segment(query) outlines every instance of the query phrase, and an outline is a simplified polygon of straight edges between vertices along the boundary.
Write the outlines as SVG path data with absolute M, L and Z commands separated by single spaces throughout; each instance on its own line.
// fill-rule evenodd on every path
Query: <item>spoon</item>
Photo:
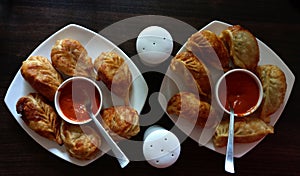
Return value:
M 90 96 L 84 90 L 84 93 L 86 96 L 84 103 L 85 107 L 87 112 L 91 118 L 95 123 L 99 130 L 101 134 L 104 138 L 108 144 L 111 148 L 115 156 L 118 160 L 121 167 L 122 168 L 124 168 L 129 162 L 129 160 L 123 152 L 111 137 L 106 131 L 102 125 L 97 119 L 93 113 L 92 112 L 92 105 L 90 100 Z
M 225 164 L 225 170 L 230 173 L 234 173 L 235 172 L 234 169 L 234 111 L 232 106 L 230 106 L 230 119 L 229 126 L 228 137 L 226 153 Z

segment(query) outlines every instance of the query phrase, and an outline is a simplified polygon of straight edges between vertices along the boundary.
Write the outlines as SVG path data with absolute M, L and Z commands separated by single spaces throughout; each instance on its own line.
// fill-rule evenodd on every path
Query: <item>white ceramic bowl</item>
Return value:
M 221 76 L 217 82 L 215 87 L 215 91 L 216 99 L 219 105 L 226 113 L 230 114 L 230 113 L 224 106 L 225 103 L 227 98 L 224 92 L 228 92 L 227 91 L 226 88 L 226 85 L 223 80 L 229 75 L 236 72 L 242 72 L 247 74 L 248 75 L 254 80 L 258 87 L 259 91 L 258 99 L 255 105 L 248 111 L 244 113 L 239 114 L 235 113 L 235 116 L 240 116 L 240 117 L 249 115 L 253 113 L 260 105 L 262 101 L 263 97 L 263 90 L 261 82 L 259 78 L 252 72 L 248 70 L 244 69 L 234 69 L 225 73 Z M 224 93 L 224 95 L 221 95 L 220 96 L 219 89 L 224 89 L 220 91 Z M 238 85 L 238 82 L 236 82 L 237 84 L 235 85 Z
M 80 94 L 84 91 L 86 91 L 90 93 L 95 93 L 92 95 L 98 96 L 99 100 L 100 100 L 98 109 L 97 110 L 95 114 L 96 117 L 100 112 L 102 105 L 103 99 L 101 90 L 97 84 L 93 81 L 90 79 L 83 77 L 75 76 L 77 77 L 72 77 L 64 81 L 58 88 L 55 94 L 54 104 L 59 116 L 63 118 L 66 121 L 73 124 L 84 124 L 89 122 L 93 119 L 89 118 L 81 121 L 71 119 L 68 117 L 66 115 L 63 111 L 63 108 L 67 108 L 65 107 L 61 107 L 60 100 L 64 97 L 63 93 L 68 91 L 63 91 L 66 86 L 71 86 L 72 99 L 70 101 L 70 99 L 67 101 L 75 102 L 74 99 L 79 98 L 80 98 Z M 85 110 L 84 100 L 83 99 L 85 98 L 82 98 L 79 104 L 81 105 L 79 106 Z M 92 104 L 96 103 L 96 98 L 91 98 L 90 101 L 92 101 Z M 69 84 L 72 83 L 72 85 Z

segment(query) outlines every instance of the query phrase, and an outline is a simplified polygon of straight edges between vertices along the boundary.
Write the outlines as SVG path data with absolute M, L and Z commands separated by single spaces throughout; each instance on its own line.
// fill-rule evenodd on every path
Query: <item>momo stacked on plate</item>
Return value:
M 253 114 L 247 117 L 237 118 L 235 124 L 234 141 L 238 143 L 250 143 L 258 140 L 270 133 L 274 132 L 273 127 L 269 124 L 271 115 L 276 112 L 283 102 L 287 87 L 285 75 L 283 71 L 275 65 L 268 64 L 266 65 L 258 65 L 260 58 L 260 53 L 257 40 L 253 34 L 239 25 L 232 25 L 221 31 L 218 35 L 209 30 L 202 30 L 197 32 L 190 37 L 184 47 L 172 60 L 169 69 L 182 78 L 182 83 L 185 87 L 184 91 L 175 93 L 170 99 L 166 107 L 168 114 L 177 116 L 202 123 L 195 123 L 201 128 L 211 127 L 212 123 L 207 124 L 209 118 L 214 118 L 214 115 L 209 116 L 208 114 L 214 114 L 218 107 L 211 107 L 213 89 L 216 82 L 220 75 L 214 74 L 218 72 L 223 73 L 235 68 L 241 68 L 249 70 L 258 76 L 262 84 L 264 93 L 262 103 L 257 111 Z M 226 145 L 228 134 L 228 125 L 229 121 L 226 113 L 219 123 L 217 119 L 215 124 L 217 124 L 213 138 L 214 147 L 222 147 Z
M 103 59 L 101 54 L 93 63 L 86 50 L 79 41 L 68 38 L 57 40 L 51 50 L 51 62 L 48 58 L 41 56 L 31 56 L 21 65 L 21 73 L 24 78 L 36 92 L 33 92 L 20 98 L 16 104 L 16 108 L 18 113 L 26 124 L 33 130 L 42 136 L 57 142 L 60 145 L 64 145 L 70 156 L 74 157 L 81 160 L 87 160 L 95 158 L 100 152 L 101 138 L 97 132 L 92 127 L 92 125 L 86 125 L 82 126 L 69 124 L 60 118 L 53 107 L 54 96 L 57 89 L 66 77 L 83 76 L 95 80 L 98 76 L 109 89 L 118 96 L 125 99 L 125 95 L 129 94 L 132 79 L 130 71 L 123 58 L 112 52 L 105 53 L 111 57 Z M 111 133 L 115 133 L 126 138 L 130 138 L 136 135 L 139 131 L 139 116 L 135 109 L 127 105 L 114 106 L 102 110 L 103 118 L 108 118 L 113 115 L 112 120 L 107 120 L 106 129 Z M 111 87 L 123 85 L 122 92 L 117 92 Z M 110 113 L 112 109 L 120 109 L 121 107 L 125 113 Z M 105 70 L 97 64 L 99 60 L 103 60 L 101 65 L 105 65 Z M 114 131 L 114 128 L 109 128 L 118 123 L 118 131 Z M 126 74 L 123 73 L 126 69 Z M 110 75 L 105 73 L 111 73 Z

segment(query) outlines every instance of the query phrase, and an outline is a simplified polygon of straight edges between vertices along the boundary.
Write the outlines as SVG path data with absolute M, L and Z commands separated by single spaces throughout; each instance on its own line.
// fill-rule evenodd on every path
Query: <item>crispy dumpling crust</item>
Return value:
M 120 97 L 124 98 L 127 102 L 132 81 L 132 76 L 129 68 L 127 64 L 124 59 L 114 52 L 103 52 L 98 56 L 94 62 L 94 66 L 98 74 L 98 80 L 102 80 L 107 87 L 115 94 Z
M 202 95 L 206 97 L 210 97 L 211 92 L 211 88 L 209 78 L 209 72 L 207 68 L 204 63 L 200 60 L 192 53 L 188 51 L 177 54 L 171 61 L 170 68 L 175 72 L 183 76 L 182 80 L 186 82 L 183 83 L 185 84 L 192 89 L 190 90 L 193 91 L 193 87 L 196 85 L 199 95 Z
M 51 51 L 51 60 L 54 67 L 62 73 L 68 76 L 82 76 L 94 78 L 95 77 L 95 73 L 93 69 L 93 65 L 92 60 L 88 55 L 87 51 L 86 50 L 79 41 L 72 39 L 67 39 L 69 38 L 65 39 L 57 40 Z
M 59 86 L 63 81 L 61 75 L 57 72 L 48 59 L 42 56 L 32 56 L 23 62 L 23 63 L 21 67 L 21 73 L 23 77 L 34 89 L 45 97 L 50 101 L 54 101 L 54 96 L 56 91 Z
M 268 134 L 273 134 L 274 130 L 272 126 L 268 125 L 262 120 L 258 118 L 250 116 L 246 117 L 240 117 L 235 120 L 234 127 L 234 142 L 237 143 L 247 143 L 254 142 L 261 139 L 262 138 Z M 216 147 L 223 147 L 227 145 L 228 134 L 229 124 L 229 120 L 228 118 L 224 118 L 217 127 L 216 130 L 215 134 L 213 138 L 213 142 Z
M 26 96 L 20 98 L 17 103 L 16 106 L 17 113 L 22 115 L 21 116 L 22 120 L 26 123 L 26 125 L 40 135 L 51 140 L 55 141 L 59 144 L 61 145 L 63 143 L 61 139 L 59 129 L 61 121 L 53 107 L 46 102 L 46 101 L 40 94 L 36 93 L 31 93 Z
M 243 28 L 239 25 L 235 25 L 229 27 L 225 30 L 221 32 L 220 37 L 220 38 L 224 43 L 228 50 L 233 62 L 235 66 L 242 68 L 248 69 L 254 71 L 259 61 L 259 50 L 258 43 L 254 35 L 247 30 Z
M 64 145 L 67 151 L 70 155 L 71 156 L 81 160 L 87 160 L 95 158 L 100 151 L 99 149 L 101 145 L 101 139 L 99 135 L 95 132 L 95 130 L 88 126 L 85 126 L 75 125 L 62 121 L 60 129 L 61 133 L 61 136 L 64 142 Z
M 210 113 L 213 113 L 214 110 L 212 108 L 209 103 L 200 100 L 195 94 L 187 92 L 179 92 L 171 97 L 171 98 L 168 102 L 167 106 L 167 110 L 168 114 L 173 115 L 175 115 L 186 119 L 196 124 L 197 122 L 197 124 L 202 127 L 210 125 L 206 123 Z
M 276 112 L 277 110 L 283 102 L 284 100 L 287 87 L 286 78 L 284 72 L 278 67 L 274 65 L 262 65 L 257 67 L 257 74 L 262 83 L 264 93 L 262 102 L 261 107 L 261 114 L 260 118 L 264 120 L 266 123 L 270 122 L 270 115 Z
M 102 110 L 101 113 L 102 121 L 103 119 L 105 129 L 107 130 L 114 139 L 118 140 L 122 138 L 130 139 L 132 137 L 138 134 L 140 130 L 139 121 L 139 116 L 136 110 L 128 106 L 113 106 L 115 107 L 110 107 Z
M 227 49 L 223 43 L 216 34 L 208 30 L 203 30 L 197 32 L 190 37 L 187 42 L 186 46 L 187 50 L 191 51 L 193 54 L 205 62 L 207 65 L 217 69 L 227 71 L 229 68 L 229 64 L 230 58 Z

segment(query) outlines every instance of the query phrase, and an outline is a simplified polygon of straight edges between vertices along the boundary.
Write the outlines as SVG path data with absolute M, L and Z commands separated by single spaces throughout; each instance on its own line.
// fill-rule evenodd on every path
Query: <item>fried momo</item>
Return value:
M 31 93 L 26 96 L 20 98 L 17 103 L 16 106 L 17 113 L 22 115 L 21 116 L 22 120 L 24 121 L 27 126 L 40 135 L 51 140 L 55 141 L 59 144 L 61 145 L 63 143 L 61 139 L 59 129 L 61 121 L 61 120 L 56 113 L 53 107 L 47 103 L 43 97 L 40 94 L 36 93 Z
M 124 104 L 128 104 L 128 103 L 130 88 L 132 81 L 132 76 L 129 68 L 127 64 L 124 59 L 117 54 L 113 52 L 103 52 L 98 56 L 94 62 L 94 66 L 98 74 L 98 80 L 102 80 L 104 83 L 108 88 L 110 90 L 115 94 L 120 97 L 124 99 L 126 103 Z
M 247 143 L 254 142 L 261 139 L 262 138 L 268 134 L 273 134 L 274 130 L 272 126 L 268 125 L 262 120 L 259 118 L 248 116 L 250 117 L 241 117 L 237 119 L 239 120 L 235 120 L 234 127 L 234 142 L 239 143 Z M 229 118 L 224 118 L 217 127 L 216 130 L 215 134 L 213 138 L 213 142 L 216 147 L 223 147 L 227 145 L 228 134 L 229 124 Z
M 200 101 L 198 97 L 195 94 L 187 92 L 181 92 L 172 96 L 167 105 L 167 113 L 171 115 L 175 115 L 186 119 L 196 124 L 196 123 L 200 126 L 202 127 L 207 126 L 206 122 L 208 118 L 210 113 L 213 113 L 213 110 L 209 103 L 202 101 Z
M 211 66 L 220 70 L 225 70 L 225 71 L 229 69 L 229 65 L 230 57 L 226 47 L 216 34 L 208 30 L 203 30 L 197 32 L 190 37 L 187 42 L 186 47 L 186 48 L 199 58 L 201 58 L 206 64 Z
M 177 54 L 171 61 L 171 62 L 170 66 L 171 70 L 183 76 L 182 80 L 187 86 L 191 88 L 191 91 L 195 86 L 198 91 L 199 94 L 208 97 L 210 97 L 211 90 L 209 78 L 209 72 L 207 68 L 204 63 L 200 60 L 192 53 L 188 51 Z
M 79 41 L 71 39 L 64 39 L 60 40 L 57 40 L 51 51 L 51 60 L 54 67 L 62 73 L 68 76 L 78 76 L 91 77 L 91 78 L 95 77 L 95 73 L 93 69 L 93 65 L 92 60 L 88 55 L 87 51 L 86 50 Z
M 221 32 L 220 37 L 220 38 L 225 44 L 229 52 L 235 66 L 242 68 L 248 69 L 254 71 L 259 61 L 259 50 L 258 43 L 255 37 L 247 30 L 243 28 L 239 25 L 234 25 Z
M 61 75 L 57 72 L 48 59 L 42 56 L 32 56 L 23 62 L 20 70 L 23 77 L 34 89 L 45 97 L 50 101 L 54 101 L 54 96 L 56 91 L 59 86 L 63 81 Z
M 270 115 L 277 111 L 277 110 L 283 102 L 284 100 L 287 87 L 286 78 L 284 73 L 281 69 L 274 65 L 262 65 L 257 67 L 257 74 L 262 83 L 263 91 L 264 93 L 262 102 L 261 107 L 261 113 L 260 117 L 266 122 L 270 122 Z
M 139 116 L 136 110 L 128 106 L 117 106 L 113 107 L 110 107 L 102 110 L 101 113 L 102 121 L 103 119 L 105 129 L 107 130 L 114 139 L 120 139 L 120 137 L 128 139 L 138 134 L 140 130 L 139 121 Z
M 61 127 L 60 132 L 61 130 L 61 136 L 64 142 L 64 145 L 67 151 L 70 155 L 71 156 L 81 160 L 87 160 L 95 158 L 100 151 L 99 149 L 101 145 L 101 139 L 100 137 L 91 127 L 87 126 L 83 126 L 70 124 L 64 121 L 62 121 Z

